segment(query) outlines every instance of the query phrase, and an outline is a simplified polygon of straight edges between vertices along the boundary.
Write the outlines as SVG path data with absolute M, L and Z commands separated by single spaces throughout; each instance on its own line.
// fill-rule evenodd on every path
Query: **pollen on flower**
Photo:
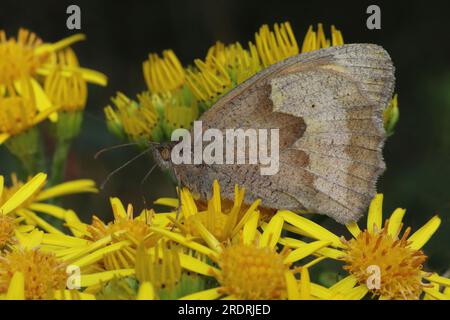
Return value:
M 221 269 L 221 274 L 217 277 L 225 294 L 231 295 L 239 299 L 265 300 L 266 299 L 282 299 L 286 298 L 287 294 L 286 284 L 284 274 L 289 268 L 283 261 L 283 255 L 267 247 L 259 247 L 252 245 L 239 244 L 226 247 L 222 252 L 218 263 Z
M 360 233 L 358 237 L 349 241 L 343 241 L 347 248 L 345 256 L 343 258 L 346 264 L 344 268 L 358 279 L 361 284 L 365 284 L 371 274 L 367 269 L 371 266 L 379 266 L 381 279 L 379 289 L 373 289 L 373 292 L 391 299 L 418 299 L 421 292 L 425 284 L 422 283 L 421 271 L 426 257 L 421 250 L 414 250 L 410 248 L 407 239 L 410 232 L 410 228 L 408 228 L 399 240 L 398 234 L 394 236 L 388 235 L 388 219 L 383 229 L 376 230 L 372 233 L 366 230 Z
M 245 192 L 244 188 L 239 189 L 237 185 L 235 186 L 234 201 L 221 198 L 219 182 L 215 179 L 213 186 L 213 195 L 211 199 L 206 202 L 200 199 L 195 200 L 195 205 L 199 211 L 191 212 L 182 208 L 185 219 L 183 228 L 191 235 L 196 236 L 200 236 L 198 229 L 199 224 L 206 228 L 218 241 L 224 242 L 232 238 L 234 229 L 241 221 L 248 210 L 257 210 L 258 201 L 249 206 L 243 203 Z M 185 188 L 182 192 L 182 204 L 186 203 L 186 207 L 190 207 L 187 203 L 194 201 L 194 197 L 190 194 L 189 190 Z
M 24 290 L 26 299 L 46 299 L 48 292 L 52 289 L 59 290 L 65 287 L 67 276 L 64 264 L 57 260 L 53 254 L 40 252 L 39 250 L 22 250 L 18 249 L 8 253 L 0 260 L 0 293 L 5 293 L 8 289 L 10 281 L 15 272 L 22 272 L 25 277 L 25 286 Z
M 29 95 L 17 96 L 16 94 L 4 97 L 0 97 L 0 133 L 6 133 L 12 136 L 17 135 L 28 130 L 36 124 L 37 120 L 38 110 L 33 96 Z
M 129 240 L 132 244 L 116 252 L 105 255 L 102 261 L 103 267 L 108 270 L 112 270 L 118 268 L 129 268 L 134 266 L 137 244 L 141 243 L 147 247 L 151 247 L 155 245 L 159 237 L 152 234 L 149 221 L 133 217 L 133 208 L 129 204 L 126 216 L 122 216 L 117 213 L 117 209 L 113 206 L 115 220 L 107 224 L 94 215 L 92 224 L 87 227 L 87 231 L 91 235 L 87 237 L 89 240 L 96 241 L 111 235 L 111 242 L 116 243 L 122 241 Z
M 18 33 L 17 39 L 13 38 L 7 39 L 5 32 L 0 29 L 0 84 L 5 85 L 12 85 L 13 82 L 25 76 L 33 76 L 38 68 L 45 62 L 46 56 L 44 55 L 39 56 L 35 54 L 35 50 L 42 42 L 35 34 L 24 29 L 20 29 Z
M 150 232 L 150 227 L 145 221 L 133 219 L 130 219 L 126 217 L 120 217 L 116 218 L 113 222 L 106 224 L 97 217 L 93 215 L 93 220 L 92 224 L 88 227 L 88 231 L 91 235 L 91 239 L 95 241 L 99 240 L 108 235 L 116 234 L 116 238 L 121 240 L 126 237 L 120 235 L 120 233 L 126 233 L 128 238 L 130 236 L 139 242 L 144 240 Z
M 15 229 L 14 219 L 8 215 L 4 215 L 0 213 L 0 250 L 1 250 L 7 246 L 7 245 L 12 243 L 13 238 Z

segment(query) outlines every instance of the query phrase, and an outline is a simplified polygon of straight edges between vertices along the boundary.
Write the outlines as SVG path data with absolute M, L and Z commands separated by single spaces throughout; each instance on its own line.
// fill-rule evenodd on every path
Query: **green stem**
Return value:
M 54 125 L 54 130 L 53 132 L 56 139 L 56 144 L 55 151 L 53 155 L 51 170 L 51 177 L 49 181 L 49 186 L 53 186 L 59 183 L 63 182 L 65 174 L 66 164 L 72 140 L 79 134 L 82 122 L 83 115 L 82 111 L 76 111 L 72 112 L 60 112 L 58 121 Z
M 70 149 L 71 141 L 67 140 L 57 139 L 55 151 L 53 155 L 51 169 L 51 176 L 48 182 L 48 186 L 53 186 L 58 184 L 64 181 L 65 172 L 67 159 Z
M 21 179 L 26 180 L 29 176 L 33 176 L 39 172 L 45 172 L 45 159 L 39 131 L 35 128 L 31 128 L 30 130 L 19 135 L 12 137 L 6 142 L 6 146 L 10 152 L 20 160 L 23 168 L 23 172 Z

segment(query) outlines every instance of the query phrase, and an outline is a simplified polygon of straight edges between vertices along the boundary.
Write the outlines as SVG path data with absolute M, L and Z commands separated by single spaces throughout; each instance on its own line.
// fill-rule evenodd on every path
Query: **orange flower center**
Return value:
M 35 54 L 35 48 L 43 42 L 39 39 L 35 34 L 23 29 L 20 29 L 17 39 L 7 39 L 4 31 L 0 31 L 0 84 L 9 85 L 20 78 L 34 75 L 36 71 L 42 64 L 46 58 L 45 56 L 39 56 Z
M 15 231 L 14 223 L 14 219 L 11 217 L 4 215 L 0 213 L 0 250 L 1 250 L 6 246 L 12 242 L 12 239 L 14 235 L 14 229 Z
M 49 290 L 59 290 L 65 287 L 67 277 L 64 264 L 57 260 L 55 256 L 51 254 L 41 252 L 37 250 L 16 250 L 7 254 L 4 258 L 0 259 L 0 292 L 5 293 L 8 289 L 10 281 L 15 272 L 22 272 L 25 277 L 25 295 L 26 299 L 43 299 L 48 298 Z
M 357 278 L 361 284 L 367 284 L 369 280 L 373 279 L 374 271 L 374 266 L 378 272 L 380 279 L 378 288 L 372 288 L 373 292 L 391 299 L 418 299 L 424 285 L 421 281 L 422 279 L 421 275 L 422 265 L 427 258 L 422 251 L 411 249 L 407 240 L 411 228 L 408 228 L 401 239 L 396 236 L 389 235 L 387 231 L 387 222 L 385 226 L 382 230 L 371 233 L 366 230 L 360 233 L 358 238 L 343 242 L 347 245 L 346 255 L 343 259 L 347 264 L 343 267 Z
M 219 262 L 221 273 L 218 278 L 224 292 L 239 299 L 250 299 L 254 300 L 259 299 L 283 299 L 287 297 L 286 284 L 284 274 L 288 267 L 283 261 L 283 255 L 277 253 L 273 250 L 265 247 L 261 248 L 251 245 L 240 244 L 227 247 L 222 252 Z

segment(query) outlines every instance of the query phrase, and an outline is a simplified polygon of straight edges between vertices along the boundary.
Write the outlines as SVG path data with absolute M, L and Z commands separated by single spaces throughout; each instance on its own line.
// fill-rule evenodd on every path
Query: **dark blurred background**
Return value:
M 1 0 L 0 5 L 0 29 L 6 29 L 8 35 L 14 35 L 19 27 L 29 28 L 45 40 L 52 42 L 74 33 L 66 29 L 66 7 L 71 4 L 80 5 L 82 12 L 82 31 L 89 39 L 74 46 L 82 65 L 105 72 L 109 77 L 108 88 L 91 86 L 82 134 L 75 143 L 70 156 L 67 179 L 92 178 L 100 183 L 110 171 L 137 153 L 135 149 L 124 149 L 112 151 L 99 160 L 94 161 L 93 156 L 99 149 L 119 143 L 106 129 L 102 108 L 109 103 L 109 98 L 119 90 L 132 97 L 146 88 L 140 67 L 149 52 L 159 52 L 171 47 L 185 65 L 197 58 L 204 57 L 208 48 L 217 40 L 227 43 L 238 41 L 245 44 L 254 38 L 254 33 L 263 24 L 290 21 L 300 44 L 309 25 L 321 22 L 328 28 L 332 23 L 342 30 L 346 43 L 367 42 L 380 44 L 388 50 L 395 64 L 401 116 L 395 133 L 387 142 L 384 153 L 388 168 L 379 183 L 379 191 L 385 194 L 384 212 L 386 216 L 397 207 L 407 208 L 406 223 L 416 229 L 437 213 L 443 218 L 443 225 L 424 250 L 431 256 L 429 267 L 440 272 L 448 270 L 450 234 L 449 216 L 450 212 L 450 51 L 448 17 L 450 2 L 446 1 L 282 1 L 253 0 L 249 1 L 216 0 L 186 1 L 165 0 L 161 1 L 43 1 Z M 143 204 L 140 180 L 151 165 L 150 159 L 141 159 L 116 175 L 99 195 L 79 195 L 66 198 L 64 206 L 74 208 L 86 221 L 92 213 L 110 220 L 111 214 L 108 197 L 113 195 L 142 209 Z M 175 195 L 173 187 L 168 179 L 159 172 L 152 175 L 145 188 L 145 196 L 148 203 L 162 196 Z M 382 30 L 368 30 L 366 26 L 366 7 L 371 4 L 378 4 L 381 8 Z M 13 160 L 1 147 L 0 156 L 0 174 L 7 175 L 15 169 Z

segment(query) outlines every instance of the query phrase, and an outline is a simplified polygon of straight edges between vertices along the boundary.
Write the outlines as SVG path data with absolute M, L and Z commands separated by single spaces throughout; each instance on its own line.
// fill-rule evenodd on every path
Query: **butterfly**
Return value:
M 258 73 L 224 95 L 200 117 L 204 130 L 214 128 L 224 131 L 231 128 L 252 129 L 279 129 L 279 171 L 272 175 L 260 175 L 260 164 L 174 164 L 171 160 L 171 153 L 176 143 L 161 144 L 153 149 L 154 156 L 161 168 L 172 168 L 178 182 L 206 200 L 211 196 L 211 186 L 215 178 L 220 182 L 223 198 L 233 199 L 235 183 L 246 189 L 245 204 L 261 198 L 263 207 L 296 211 L 305 211 L 324 214 L 341 223 L 347 223 L 357 220 L 365 211 L 376 192 L 376 181 L 385 169 L 382 151 L 386 136 L 383 121 L 383 112 L 392 98 L 395 83 L 394 66 L 388 53 L 380 46 L 373 44 L 346 44 L 297 55 L 277 63 Z

